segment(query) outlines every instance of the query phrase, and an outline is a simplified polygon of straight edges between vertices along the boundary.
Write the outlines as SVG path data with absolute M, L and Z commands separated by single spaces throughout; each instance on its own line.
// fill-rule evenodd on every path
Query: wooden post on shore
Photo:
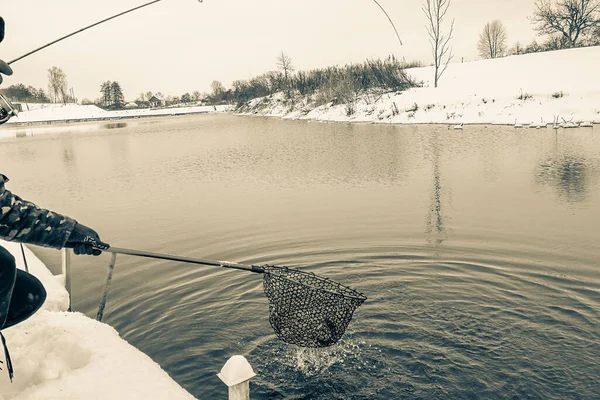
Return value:
M 244 356 L 236 355 L 230 358 L 225 364 L 221 370 L 222 371 L 216 375 L 228 386 L 228 400 L 250 400 L 249 380 L 256 375 L 251 366 Z
M 64 285 L 66 290 L 68 294 L 69 300 L 68 311 L 71 311 L 71 276 L 70 255 L 70 251 L 68 248 L 64 248 L 61 250 L 62 256 L 62 273 L 64 281 Z

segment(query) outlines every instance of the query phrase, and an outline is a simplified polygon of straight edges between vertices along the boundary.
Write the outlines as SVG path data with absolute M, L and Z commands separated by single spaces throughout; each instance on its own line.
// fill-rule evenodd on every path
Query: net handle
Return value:
M 100 250 L 116 254 L 120 254 L 143 257 L 190 263 L 210 266 L 214 266 L 235 269 L 244 270 L 257 273 L 265 273 L 265 269 L 261 266 L 240 264 L 226 261 L 222 261 L 208 260 L 186 257 L 152 252 L 114 247 L 110 247 L 107 249 L 100 249 Z

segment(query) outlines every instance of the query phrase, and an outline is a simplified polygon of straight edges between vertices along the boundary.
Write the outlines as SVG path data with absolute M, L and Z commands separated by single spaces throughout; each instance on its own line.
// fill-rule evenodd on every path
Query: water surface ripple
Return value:
M 272 119 L 206 115 L 132 121 L 117 125 L 89 124 L 18 128 L 18 133 L 3 129 L 0 141 L 1 168 L 14 192 L 45 207 L 71 215 L 98 230 L 112 245 L 202 258 L 284 265 L 318 273 L 367 293 L 369 299 L 357 312 L 342 342 L 325 350 L 302 349 L 279 342 L 268 323 L 268 305 L 259 275 L 231 270 L 119 256 L 105 318 L 127 340 L 158 362 L 175 380 L 199 399 L 225 398 L 226 389 L 215 375 L 230 355 L 244 354 L 258 373 L 251 383 L 252 399 L 534 399 L 600 398 L 600 274 L 600 233 L 600 137 L 595 130 L 520 130 L 496 126 L 470 126 L 458 133 L 443 126 L 400 126 L 282 121 Z M 94 316 L 103 285 L 108 256 L 74 259 L 73 309 Z M 46 248 L 34 250 L 58 274 L 59 253 Z

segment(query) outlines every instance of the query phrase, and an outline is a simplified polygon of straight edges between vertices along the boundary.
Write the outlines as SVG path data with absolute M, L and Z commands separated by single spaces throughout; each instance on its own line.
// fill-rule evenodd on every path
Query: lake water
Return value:
M 226 398 L 226 388 L 215 375 L 231 355 L 244 354 L 259 375 L 251 381 L 252 399 L 399 399 L 600 398 L 600 132 L 596 129 L 550 130 L 520 130 L 498 126 L 468 126 L 462 131 L 448 130 L 446 126 L 404 126 L 325 123 L 217 115 L 183 117 L 0 130 L 0 170 L 11 178 L 8 188 L 30 201 L 73 217 L 97 230 L 111 245 L 199 258 L 285 265 L 311 271 L 349 285 L 369 296 L 356 313 L 343 341 L 328 350 L 304 350 L 279 342 L 268 323 L 268 304 L 259 274 L 119 255 L 104 321 L 117 329 L 122 337 L 154 359 L 180 384 L 199 399 Z M 73 260 L 73 309 L 95 316 L 110 256 L 78 257 Z M 52 249 L 33 249 L 56 274 L 60 272 L 60 253 Z

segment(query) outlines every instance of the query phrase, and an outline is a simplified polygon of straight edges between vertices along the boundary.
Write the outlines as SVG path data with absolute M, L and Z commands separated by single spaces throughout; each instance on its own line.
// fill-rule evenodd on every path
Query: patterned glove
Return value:
M 97 256 L 101 254 L 101 250 L 109 249 L 110 245 L 101 241 L 98 234 L 93 230 L 79 223 L 77 223 L 74 228 L 64 247 L 73 248 L 76 255 L 84 254 Z

